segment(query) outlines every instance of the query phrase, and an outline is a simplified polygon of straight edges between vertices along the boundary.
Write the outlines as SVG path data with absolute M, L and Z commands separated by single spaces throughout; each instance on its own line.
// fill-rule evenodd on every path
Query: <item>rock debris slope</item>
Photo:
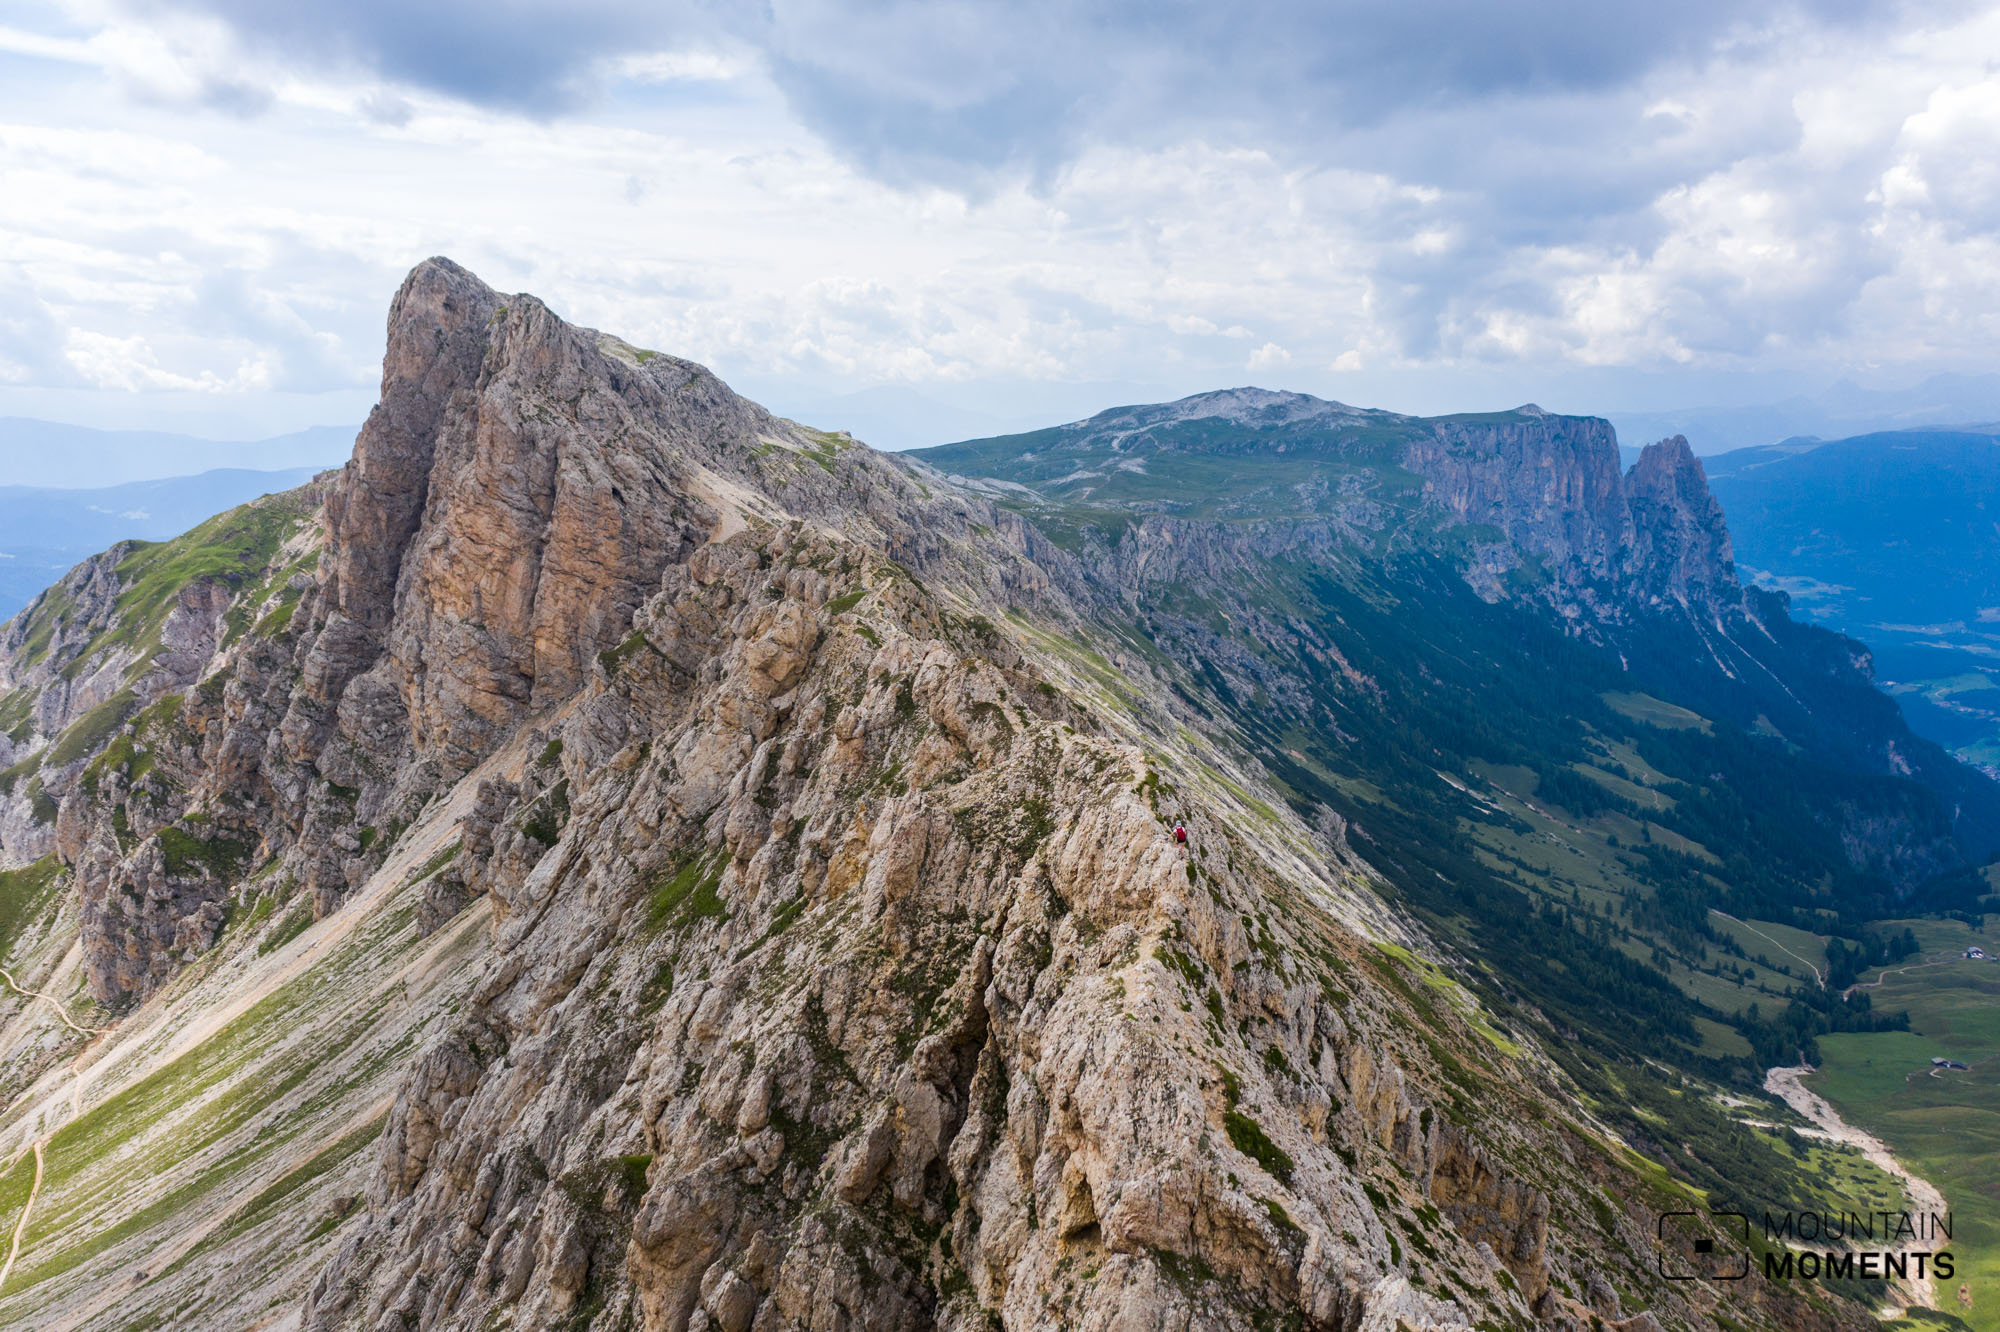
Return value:
M 1587 1114 L 1530 1033 L 1497 1028 L 1428 937 L 1389 906 L 1333 813 L 1309 823 L 1271 792 L 1261 765 L 1161 706 L 1147 667 L 1101 631 L 1098 574 L 1061 541 L 940 474 L 768 415 L 698 367 L 584 330 L 437 259 L 413 271 L 393 306 L 382 396 L 344 472 L 227 522 L 262 524 L 218 566 L 204 546 L 168 552 L 185 577 L 143 608 L 129 551 L 86 566 L 7 629 L 0 679 L 13 723 L 6 851 L 50 883 L 9 948 L 89 987 L 66 1000 L 113 1030 L 63 1039 L 14 1012 L 18 1097 L 0 1121 L 0 1149 L 47 1143 L 58 1187 L 28 1220 L 26 1267 L 0 1295 L 0 1316 L 57 1327 L 279 1325 L 317 1329 L 1467 1328 L 1703 1326 L 1721 1291 L 1659 1279 L 1651 1213 L 1681 1198 Z M 1852 1326 L 1840 1308 L 1775 1290 L 1760 1317 L 1790 1326 Z M 1180 817 L 1195 833 L 1184 859 L 1163 834 Z

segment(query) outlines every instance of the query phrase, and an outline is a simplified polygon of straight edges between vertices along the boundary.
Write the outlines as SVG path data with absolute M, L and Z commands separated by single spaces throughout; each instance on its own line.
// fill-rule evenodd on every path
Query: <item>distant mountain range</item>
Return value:
M 1947 374 L 1905 390 L 1877 391 L 1842 382 L 1822 392 L 1769 403 L 1680 407 L 1661 411 L 1600 411 L 1628 447 L 1627 465 L 1644 443 L 1683 434 L 1697 455 L 1706 456 L 1798 437 L 1830 439 L 1951 422 L 2000 421 L 2000 375 Z M 350 456 L 358 425 L 319 426 L 255 441 L 221 441 L 166 431 L 107 430 L 19 417 L 0 417 L 0 484 L 63 487 L 104 486 L 223 468 L 268 469 L 336 466 Z M 1031 397 L 1040 410 L 1020 410 L 1026 404 L 948 402 L 905 386 L 882 385 L 847 394 L 793 397 L 772 404 L 789 417 L 844 431 L 876 448 L 894 451 L 934 446 L 946 441 L 1035 430 L 1065 409 L 1146 391 L 1135 386 L 1107 384 L 1040 386 Z
M 1704 461 L 1711 488 L 1725 509 L 1743 577 L 1791 596 L 1795 614 L 1861 639 L 1872 647 L 1880 680 L 1899 698 L 1914 729 L 1991 772 L 2000 770 L 2000 425 L 1872 433 L 1839 440 L 1790 439 L 1778 444 L 1737 450 Z
M 944 441 L 1032 428 L 1046 423 L 1050 414 L 993 413 L 945 403 L 913 390 L 897 386 L 879 386 L 854 393 L 784 402 L 780 408 L 785 415 L 830 429 L 843 430 L 881 450 L 896 451 L 937 445 Z
M 86 556 L 122 540 L 165 540 L 181 534 L 215 513 L 261 495 L 292 489 L 304 483 L 318 468 L 296 467 L 275 471 L 216 469 L 196 475 L 134 482 L 92 489 L 68 489 L 20 485 L 0 486 L 0 620 L 4 622 Z
M 1839 439 L 1877 432 L 1933 427 L 1940 423 L 2000 421 L 2000 375 L 1945 374 L 1905 390 L 1876 391 L 1841 382 L 1826 391 L 1773 403 L 1679 408 L 1654 412 L 1606 412 L 1624 442 L 1636 446 L 1678 434 L 1686 437 L 1697 454 L 1705 456 L 1800 437 Z
M 170 432 L 145 430 L 107 430 L 19 417 L 0 417 L 0 486 L 74 488 L 101 487 L 190 475 L 218 469 L 268 470 L 337 467 L 349 457 L 358 426 L 320 426 L 255 441 L 221 441 Z
M 1582 395 L 1562 394 L 1564 406 L 1609 419 L 1635 458 L 1638 446 L 1678 434 L 1687 438 L 1696 455 L 1707 456 L 1802 436 L 1829 439 L 1948 423 L 2000 421 L 2000 375 L 1945 374 L 1903 390 L 1874 390 L 1847 383 L 1773 402 L 1682 406 L 1664 410 L 1610 410 Z M 902 450 L 935 446 L 949 440 L 999 436 L 1044 427 L 1067 410 L 1083 415 L 1105 401 L 1145 402 L 1155 390 L 1137 385 L 1101 383 L 1025 387 L 1018 400 L 948 401 L 905 386 L 879 386 L 839 396 L 798 396 L 780 384 L 771 387 L 782 396 L 772 405 L 783 414 L 828 429 L 846 430 L 877 449 Z

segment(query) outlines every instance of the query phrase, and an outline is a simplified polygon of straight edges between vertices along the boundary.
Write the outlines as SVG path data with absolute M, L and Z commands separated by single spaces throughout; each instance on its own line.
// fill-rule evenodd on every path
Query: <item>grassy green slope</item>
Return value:
M 457 1005 L 483 954 L 485 905 L 479 902 L 431 937 L 419 935 L 415 913 L 429 854 L 463 808 L 452 807 L 413 830 L 372 889 L 313 930 L 269 893 L 243 909 L 216 948 L 181 976 L 169 993 L 12 1102 L 0 1118 L 0 1162 L 16 1161 L 0 1178 L 0 1234 L 11 1234 L 29 1197 L 32 1141 L 43 1142 L 44 1183 L 29 1215 L 18 1262 L 0 1295 L 0 1326 L 37 1326 L 60 1313 L 91 1329 L 238 1325 L 299 1296 L 351 1213 L 334 1201 L 357 1194 L 397 1081 L 441 1015 Z
M 280 546 L 298 532 L 310 514 L 310 503 L 302 490 L 257 500 L 219 515 L 167 542 L 133 542 L 114 570 L 120 586 L 111 615 L 82 642 L 65 651 L 61 670 L 65 678 L 76 678 L 108 649 L 131 648 L 137 655 L 138 670 L 158 651 L 160 631 L 182 589 L 199 580 L 215 581 L 236 592 L 263 577 Z M 23 645 L 15 663 L 17 672 L 37 665 L 53 651 L 57 630 L 68 625 L 79 610 L 64 588 L 50 589 L 22 614 Z
M 1262 426 L 1215 419 L 1172 420 L 1136 430 L 1115 411 L 1077 425 L 918 450 L 912 455 L 948 473 L 1002 480 L 1034 488 L 1044 502 L 1030 506 L 1038 522 L 1059 539 L 1067 527 L 1099 522 L 1115 533 L 1115 513 L 1160 511 L 1184 517 L 1235 520 L 1298 516 L 1323 512 L 1358 494 L 1410 515 L 1420 496 L 1422 480 L 1398 465 L 1405 446 L 1428 427 L 1422 420 L 1375 414 L 1369 419 L 1314 420 Z

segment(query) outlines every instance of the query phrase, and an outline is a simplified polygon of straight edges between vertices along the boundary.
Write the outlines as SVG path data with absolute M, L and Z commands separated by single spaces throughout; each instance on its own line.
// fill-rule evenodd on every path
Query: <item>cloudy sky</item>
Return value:
M 1334 5 L 1088 0 L 1020 4 L 458 0 L 0 0 L 0 414 L 243 437 L 360 418 L 373 398 L 387 300 L 414 261 L 445 252 L 504 289 L 534 291 L 567 316 L 703 362 L 782 410 L 838 415 L 843 400 L 935 404 L 936 428 L 1071 417 L 1120 401 L 1251 382 L 1414 411 L 1543 404 L 1598 411 L 1769 399 L 1845 379 L 1891 389 L 1940 372 L 1989 373 L 2000 350 L 2000 8 L 1958 2 L 1610 5 L 1598 0 L 1372 0 Z

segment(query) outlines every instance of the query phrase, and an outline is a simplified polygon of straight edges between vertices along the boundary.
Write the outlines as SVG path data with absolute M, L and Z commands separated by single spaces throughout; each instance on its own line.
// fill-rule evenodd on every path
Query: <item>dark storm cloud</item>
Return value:
M 1561 99 L 1619 89 L 1660 66 L 1703 61 L 1720 43 L 1758 43 L 1784 22 L 1845 25 L 1874 20 L 1882 9 L 1839 1 L 1771 7 L 1755 29 L 1743 23 L 1744 6 L 1708 0 L 1659 7 L 1561 0 L 1509 5 L 1451 0 L 1377 0 L 1331 7 L 1276 3 L 1036 4 L 1006 8 L 921 4 L 834 5 L 809 2 L 778 5 L 758 37 L 808 121 L 883 175 L 927 174 L 1021 162 L 1048 168 L 1093 140 L 1162 140 L 1191 133 L 1264 144 L 1310 159 L 1408 116 L 1455 116 L 1470 104 Z
M 764 6 L 581 0 L 560 4 L 499 0 L 339 0 L 309 5 L 273 5 L 260 0 L 133 0 L 141 8 L 203 12 L 225 21 L 248 45 L 308 64 L 365 69 L 386 79 L 486 105 L 556 115 L 590 98 L 607 59 L 721 42 L 759 52 L 806 122 L 853 159 L 886 178 L 959 180 L 1003 166 L 1050 170 L 1093 141 L 1161 140 L 1194 132 L 1315 156 L 1409 116 L 1449 115 L 1471 103 L 1577 97 L 1616 90 L 1664 66 L 1701 63 L 1723 45 L 1735 52 L 1832 28 L 1890 20 L 1897 7 L 1846 0 L 1803 0 L 1753 10 L 1731 0 L 1640 6 L 1576 0 L 1500 5 L 1488 0 L 1366 0 L 1353 4 L 1049 2 L 1000 5 L 907 0 L 776 0 Z
M 546 114 L 569 108 L 590 94 L 590 73 L 605 56 L 655 47 L 675 30 L 670 6 L 634 4 L 623 0 L 567 0 L 559 5 L 518 0 L 446 0 L 412 3 L 389 0 L 331 0 L 327 3 L 273 4 L 263 0 L 135 0 L 126 7 L 146 17 L 175 12 L 203 14 L 222 20 L 251 48 L 315 67 L 366 71 L 389 81 L 437 92 L 476 104 Z
M 291 7 L 254 0 L 116 0 L 162 48 L 125 75 L 206 134 L 216 108 L 247 118 L 230 136 L 280 133 L 309 105 L 316 144 L 354 163 L 421 161 L 486 178 L 518 148 L 524 209 L 506 223 L 411 178 L 357 195 L 357 208 L 411 208 L 406 233 L 443 236 L 490 267 L 583 299 L 606 326 L 638 310 L 661 338 L 693 339 L 776 373 L 870 380 L 1005 374 L 1138 381 L 1161 365 L 1205 366 L 1210 376 L 1410 373 L 1413 366 L 1748 366 L 1832 355 L 1875 361 L 1941 345 L 1962 361 L 1988 345 L 2000 270 L 1990 260 L 2000 162 L 2000 83 L 1978 63 L 1997 18 L 1954 0 L 1923 7 L 1833 0 L 1619 5 L 1596 0 L 1376 0 L 1340 5 L 1030 0 L 1010 6 L 914 0 L 577 0 L 332 0 Z M 322 335 L 339 300 L 188 283 L 189 330 L 283 386 L 354 382 L 373 330 Z M 568 239 L 579 231 L 622 245 L 657 224 L 713 291 L 660 293 L 629 263 L 600 263 Z M 34 328 L 0 320 L 0 375 L 33 378 Z M 765 265 L 858 216 L 871 219 L 807 264 Z M 630 220 L 602 233 L 579 197 Z M 439 97 L 491 116 L 431 115 Z M 160 365 L 196 363 L 162 341 Z M 801 126 L 832 151 L 800 145 Z

